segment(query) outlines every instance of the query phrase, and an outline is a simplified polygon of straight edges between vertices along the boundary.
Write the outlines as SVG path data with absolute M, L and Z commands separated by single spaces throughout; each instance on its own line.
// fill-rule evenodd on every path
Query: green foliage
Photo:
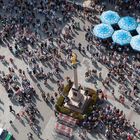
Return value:
M 55 106 L 55 110 L 58 112 L 60 112 L 60 106 L 56 104 Z
M 95 90 L 88 88 L 87 87 L 88 92 L 88 96 L 90 96 L 92 100 L 91 102 L 93 106 L 94 105 L 95 105 L 98 98 L 98 96 Z
M 62 106 L 64 103 L 64 97 L 62 96 L 60 96 L 57 100 L 56 104 L 59 106 Z
M 92 97 L 92 104 L 95 105 L 97 101 L 98 97 L 97 93 L 95 94 L 93 94 Z
M 82 115 L 82 114 L 77 112 L 73 112 L 71 116 L 74 118 L 79 120 L 80 121 L 84 119 L 84 115 Z
M 95 90 L 89 88 L 85 89 L 88 90 L 88 96 L 92 97 L 91 98 L 91 101 L 89 105 L 86 109 L 84 114 L 83 114 L 76 112 L 73 111 L 68 108 L 64 107 L 64 99 L 66 99 L 62 96 L 59 97 L 56 103 L 55 107 L 56 111 L 60 112 L 64 114 L 69 115 L 74 118 L 79 120 L 80 121 L 84 119 L 86 115 L 87 117 L 93 110 L 93 105 L 95 105 L 98 98 L 98 96 Z M 71 84 L 67 84 L 64 88 L 63 91 L 63 95 L 66 96 L 68 96 L 68 94 L 70 90 L 72 87 L 73 83 L 69 83 Z
M 93 104 L 89 105 L 85 112 L 85 113 L 87 116 L 90 115 L 90 114 L 93 110 L 93 105 L 91 105 Z
M 64 114 L 69 115 L 71 112 L 71 110 L 63 106 L 61 107 L 60 108 L 60 112 Z
M 68 94 L 70 90 L 72 87 L 73 83 L 69 84 L 68 84 L 64 87 L 63 92 L 63 94 L 66 96 L 68 96 Z

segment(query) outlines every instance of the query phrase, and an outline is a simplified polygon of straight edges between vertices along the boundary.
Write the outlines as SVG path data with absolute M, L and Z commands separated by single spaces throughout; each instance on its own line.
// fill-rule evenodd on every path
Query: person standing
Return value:
M 89 43 L 86 48 L 89 53 L 90 49 Z
M 11 112 L 15 114 L 15 111 L 11 105 L 9 107 L 10 112 Z
M 102 80 L 102 74 L 103 73 L 99 72 L 99 79 Z
M 16 117 L 18 120 L 21 120 L 20 114 L 18 113 L 17 112 Z
M 86 52 L 84 46 L 82 49 L 82 52 L 85 56 L 86 54 Z
M 27 136 L 29 140 L 33 140 L 33 135 L 30 131 L 27 135 Z
M 11 120 L 9 121 L 10 125 L 13 125 L 13 121 Z
M 113 97 L 115 92 L 113 88 L 111 91 L 112 96 L 113 94 Z
M 81 48 L 82 44 L 80 42 L 78 45 L 78 49 L 81 54 Z

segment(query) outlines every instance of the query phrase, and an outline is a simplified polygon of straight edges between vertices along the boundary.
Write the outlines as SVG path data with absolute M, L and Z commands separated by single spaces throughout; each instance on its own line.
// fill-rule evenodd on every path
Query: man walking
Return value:
M 33 135 L 30 131 L 27 135 L 29 140 L 33 140 Z
M 11 113 L 12 111 L 15 115 L 15 110 L 13 109 L 11 105 L 9 107 Z

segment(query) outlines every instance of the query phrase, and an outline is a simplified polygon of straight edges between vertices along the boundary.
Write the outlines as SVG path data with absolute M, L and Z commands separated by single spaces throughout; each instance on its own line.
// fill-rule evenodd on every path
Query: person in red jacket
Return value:
M 133 138 L 129 132 L 127 135 L 127 140 L 133 140 Z

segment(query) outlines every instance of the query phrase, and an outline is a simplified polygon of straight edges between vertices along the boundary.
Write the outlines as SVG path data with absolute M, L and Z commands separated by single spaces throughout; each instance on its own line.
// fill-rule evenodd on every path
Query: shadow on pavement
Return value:
M 18 129 L 16 128 L 14 124 L 11 124 L 11 126 L 16 133 L 19 133 Z
M 4 109 L 1 107 L 0 106 L 0 110 L 4 113 Z

